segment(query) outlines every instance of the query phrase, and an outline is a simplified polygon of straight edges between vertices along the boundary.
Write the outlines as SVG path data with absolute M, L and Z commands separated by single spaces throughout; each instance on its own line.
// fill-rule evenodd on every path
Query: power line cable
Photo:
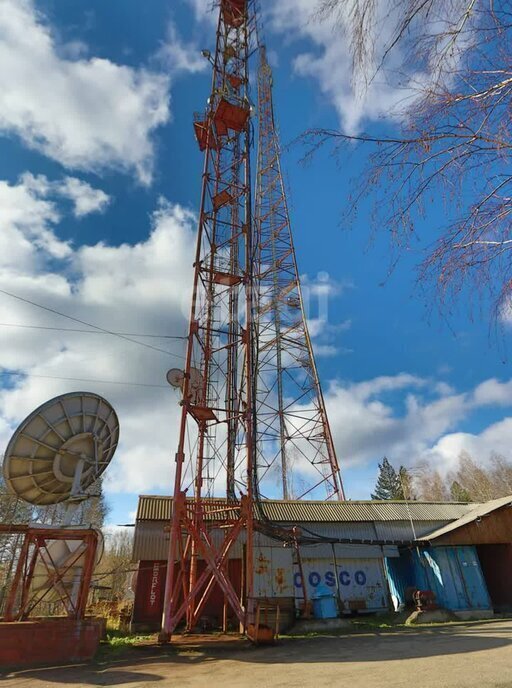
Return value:
M 65 332 L 69 332 L 91 334 L 112 334 L 116 336 L 123 336 L 138 337 L 162 339 L 179 340 L 186 340 L 187 336 L 180 336 L 127 332 L 106 332 L 76 328 L 64 328 L 53 326 L 44 326 L 27 324 L 13 323 L 0 323 L 0 327 L 8 327 L 28 329 L 47 330 Z
M 103 384 L 122 385 L 170 389 L 169 385 L 163 385 L 147 383 L 132 382 L 124 381 L 108 380 L 85 378 L 47 375 L 33 374 L 29 372 L 25 373 L 21 372 L 16 372 L 0 371 L 0 376 L 22 376 L 46 379 L 51 379 L 68 381 L 85 382 L 98 383 Z
M 174 353 L 156 346 L 130 338 L 130 337 L 107 329 L 58 311 L 55 309 L 43 305 L 26 298 L 0 288 L 0 293 L 46 311 L 60 316 L 107 334 L 118 337 L 125 340 L 139 345 L 149 349 L 164 353 L 167 355 L 176 356 Z M 181 358 L 185 357 L 177 356 Z

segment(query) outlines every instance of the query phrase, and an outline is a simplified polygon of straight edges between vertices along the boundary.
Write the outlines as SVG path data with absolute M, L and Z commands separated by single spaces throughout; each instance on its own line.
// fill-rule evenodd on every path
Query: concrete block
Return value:
M 411 613 L 404 623 L 407 625 L 438 623 L 447 622 L 457 620 L 457 618 L 452 611 L 444 609 L 440 609 L 434 610 L 415 611 Z

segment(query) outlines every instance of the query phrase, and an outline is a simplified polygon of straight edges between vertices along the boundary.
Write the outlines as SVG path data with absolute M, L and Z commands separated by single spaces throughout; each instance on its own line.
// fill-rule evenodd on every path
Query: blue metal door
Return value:
M 481 609 L 486 609 L 491 608 L 491 601 L 489 596 L 476 551 L 474 547 L 456 547 L 457 558 L 465 586 L 465 590 L 470 608 Z
M 460 566 L 457 554 L 457 548 L 447 547 L 445 548 L 436 548 L 435 550 L 439 557 L 444 562 L 443 567 L 445 571 L 445 593 L 449 602 L 449 608 L 456 610 L 466 610 L 472 608 L 466 590 L 466 586 Z
M 414 561 L 417 586 L 435 592 L 438 603 L 443 607 L 453 610 L 487 609 L 491 608 L 491 604 L 487 589 L 475 548 L 471 546 L 461 547 L 432 547 L 415 552 Z

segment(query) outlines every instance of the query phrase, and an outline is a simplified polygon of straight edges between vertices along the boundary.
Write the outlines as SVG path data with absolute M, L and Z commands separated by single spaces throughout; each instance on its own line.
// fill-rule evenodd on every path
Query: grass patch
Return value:
M 346 627 L 309 631 L 289 632 L 280 635 L 292 639 L 361 634 L 372 632 L 411 632 L 439 628 L 462 627 L 482 625 L 510 619 L 511 615 L 497 615 L 492 618 L 475 619 L 467 620 L 461 619 L 406 625 L 405 621 L 408 614 L 389 613 L 384 615 L 363 616 L 348 618 Z
M 154 636 L 150 635 L 131 635 L 123 634 L 110 631 L 107 634 L 104 644 L 113 648 L 132 646 L 142 642 L 152 640 Z
M 405 626 L 403 615 L 399 614 L 385 614 L 387 615 L 363 616 L 350 619 L 351 625 L 356 628 L 360 627 L 378 629 L 387 629 L 401 627 Z
M 154 635 L 142 635 L 132 634 L 117 630 L 108 630 L 105 638 L 101 640 L 100 645 L 94 659 L 94 661 L 100 664 L 110 661 L 114 656 L 121 655 L 126 651 L 135 646 L 141 643 L 156 639 Z

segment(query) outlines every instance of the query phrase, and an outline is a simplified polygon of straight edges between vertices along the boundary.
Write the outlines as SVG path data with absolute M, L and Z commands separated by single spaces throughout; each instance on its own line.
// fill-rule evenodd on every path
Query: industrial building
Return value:
M 311 601 L 317 590 L 327 587 L 337 599 L 340 614 L 397 611 L 406 606 L 414 589 L 431 590 L 440 606 L 463 616 L 472 615 L 484 616 L 512 607 L 512 596 L 507 585 L 507 567 L 512 559 L 512 496 L 484 504 L 350 501 L 338 502 L 267 500 L 263 503 L 264 517 L 288 530 L 295 525 L 303 537 L 298 549 L 256 531 L 254 538 L 254 593 L 256 598 L 280 604 L 284 627 L 291 624 L 304 608 L 304 598 Z M 135 529 L 133 559 L 138 565 L 133 621 L 135 628 L 158 629 L 161 621 L 169 541 L 169 527 L 172 509 L 172 497 L 140 496 Z M 227 572 L 232 585 L 243 600 L 245 583 L 244 560 L 244 532 L 230 549 Z M 229 615 L 222 592 L 216 585 L 204 609 L 202 622 L 206 628 L 221 627 Z M 221 529 L 210 523 L 212 541 L 220 543 L 223 537 Z M 206 565 L 199 559 L 198 571 Z M 225 500 L 219 499 L 217 504 L 226 506 Z

